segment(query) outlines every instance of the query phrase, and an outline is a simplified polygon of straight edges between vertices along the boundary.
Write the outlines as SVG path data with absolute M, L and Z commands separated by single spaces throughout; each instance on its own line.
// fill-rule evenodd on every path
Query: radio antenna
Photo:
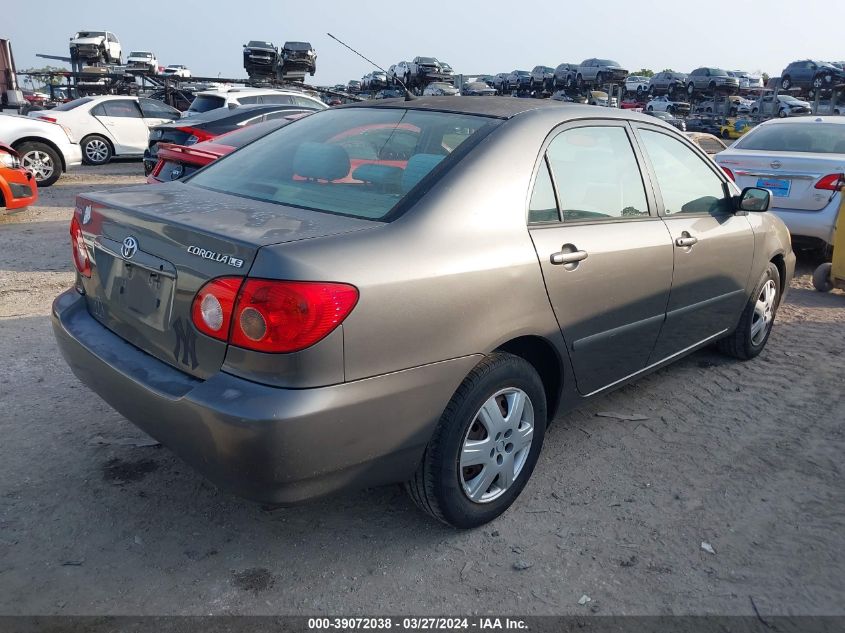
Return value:
M 386 70 L 341 40 L 330 33 L 327 33 L 327 35 L 375 67 L 383 72 L 387 75 L 388 74 Z M 394 75 L 394 80 L 402 86 L 405 96 L 405 101 L 409 101 L 414 100 L 414 97 L 404 82 Z

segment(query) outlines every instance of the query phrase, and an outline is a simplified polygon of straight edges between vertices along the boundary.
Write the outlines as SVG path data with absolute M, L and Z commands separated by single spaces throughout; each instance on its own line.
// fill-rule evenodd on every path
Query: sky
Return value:
M 40 0 L 34 5 L 22 0 L 2 0 L 0 37 L 11 39 L 18 69 L 64 64 L 35 57 L 37 53 L 68 55 L 68 38 L 78 30 L 110 30 L 120 38 L 125 57 L 129 50 L 153 50 L 161 65 L 186 64 L 196 76 L 243 78 L 242 47 L 248 40 L 268 40 L 279 46 L 286 40 L 310 41 L 318 53 L 318 72 L 308 83 L 331 85 L 359 78 L 373 68 L 325 35 L 329 31 L 384 67 L 415 56 L 433 56 L 450 63 L 458 74 L 492 74 L 565 62 L 576 63 L 588 57 L 611 58 L 632 71 L 647 67 L 657 72 L 667 67 L 685 73 L 701 65 L 777 75 L 793 59 L 845 60 L 843 33 L 845 3 L 827 0 L 711 0 L 689 4 L 659 3 L 654 10 L 642 0 L 603 0 L 596 2 L 426 0 L 418 3 L 395 0 L 313 0 L 309 2 L 280 0 L 174 0 L 170 3 L 87 0 Z

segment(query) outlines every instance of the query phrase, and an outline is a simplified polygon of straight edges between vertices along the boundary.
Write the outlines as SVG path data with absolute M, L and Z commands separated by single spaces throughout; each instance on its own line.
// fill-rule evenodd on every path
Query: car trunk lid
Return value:
M 826 207 L 830 200 L 833 192 L 823 189 L 816 189 L 815 185 L 826 175 L 845 172 L 845 159 L 840 155 L 811 155 L 801 152 L 779 152 L 774 154 L 770 152 L 749 150 L 729 150 L 720 153 L 717 160 L 719 164 L 731 170 L 739 187 L 761 187 L 769 189 L 773 193 L 772 207 L 808 211 L 819 211 Z
M 154 187 L 144 185 L 105 193 L 90 194 L 78 197 L 76 211 L 93 264 L 91 277 L 82 279 L 89 313 L 108 329 L 149 354 L 195 377 L 206 378 L 220 369 L 225 356 L 227 344 L 199 333 L 192 325 L 191 312 L 193 299 L 199 289 L 210 279 L 223 276 L 246 276 L 260 248 L 267 245 L 311 239 L 377 227 L 382 223 L 295 208 L 228 195 L 181 183 L 167 183 Z

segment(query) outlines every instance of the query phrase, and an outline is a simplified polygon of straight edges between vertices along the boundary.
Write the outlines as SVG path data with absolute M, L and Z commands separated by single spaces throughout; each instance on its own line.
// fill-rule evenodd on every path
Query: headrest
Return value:
M 340 145 L 309 142 L 303 142 L 297 150 L 294 156 L 293 165 L 295 174 L 305 178 L 331 181 L 343 178 L 349 174 L 350 166 L 350 160 L 345 150 Z
M 398 186 L 401 180 L 403 171 L 400 167 L 368 163 L 361 165 L 354 170 L 352 174 L 353 179 L 384 186 Z
M 403 192 L 407 192 L 415 186 L 446 157 L 442 155 L 432 154 L 416 154 L 409 159 L 403 174 L 401 184 Z

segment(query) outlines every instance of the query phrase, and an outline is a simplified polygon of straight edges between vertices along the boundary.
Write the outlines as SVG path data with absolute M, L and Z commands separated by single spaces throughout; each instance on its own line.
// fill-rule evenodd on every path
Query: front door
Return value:
M 736 214 L 729 196 L 732 192 L 721 172 L 710 159 L 673 133 L 640 124 L 638 132 L 644 152 L 652 166 L 656 178 L 659 208 L 671 236 L 674 252 L 674 274 L 664 327 L 649 363 L 659 362 L 669 356 L 727 332 L 736 325 L 747 299 L 746 293 L 754 252 L 754 236 L 746 216 Z
M 553 138 L 539 167 L 529 210 L 529 230 L 540 262 L 550 301 L 568 348 L 580 394 L 590 394 L 644 369 L 663 324 L 672 276 L 673 247 L 666 225 L 655 213 L 650 213 L 651 204 L 625 122 L 592 123 L 567 126 Z

